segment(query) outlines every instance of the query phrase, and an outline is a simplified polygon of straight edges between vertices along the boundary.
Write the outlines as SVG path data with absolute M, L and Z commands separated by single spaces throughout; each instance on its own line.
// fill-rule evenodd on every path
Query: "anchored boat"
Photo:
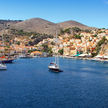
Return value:
M 0 70 L 6 70 L 7 68 L 7 66 L 3 63 L 1 61 L 0 66 Z
M 50 64 L 48 67 L 49 69 L 55 72 L 64 72 L 60 69 L 59 64 L 59 60 L 58 55 L 59 54 L 55 55 L 55 61 L 51 63 Z M 56 34 L 56 43 L 55 41 L 57 47 L 57 32 Z

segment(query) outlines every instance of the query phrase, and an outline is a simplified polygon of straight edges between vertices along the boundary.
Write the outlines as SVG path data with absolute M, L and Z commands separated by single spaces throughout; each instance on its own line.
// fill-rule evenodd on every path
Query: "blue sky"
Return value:
M 95 27 L 104 28 L 102 27 L 108 28 L 108 0 L 0 0 L 0 19 L 4 19 L 21 20 L 25 20 L 30 18 L 39 17 L 56 23 L 69 20 L 74 20 L 82 23 L 86 25 Z

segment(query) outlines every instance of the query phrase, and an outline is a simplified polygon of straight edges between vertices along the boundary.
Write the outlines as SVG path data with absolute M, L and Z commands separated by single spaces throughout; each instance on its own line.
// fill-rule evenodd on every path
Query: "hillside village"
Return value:
M 6 55 L 10 54 L 11 55 L 18 55 L 24 53 L 39 55 L 44 53 L 45 55 L 50 56 L 57 54 L 61 56 L 78 56 L 81 54 L 85 54 L 89 56 L 89 57 L 102 56 L 108 56 L 108 29 L 102 28 L 104 29 L 101 29 L 89 27 L 74 21 L 68 21 L 61 23 L 56 24 L 39 18 L 35 18 L 33 19 L 32 19 L 24 21 L 17 21 L 13 22 L 16 24 L 11 23 L 11 21 L 3 21 L 5 22 L 1 21 L 2 23 L 1 27 L 6 29 L 2 29 L 0 32 L 0 54 L 1 56 L 5 54 Z M 30 31 L 27 32 L 28 28 Z M 4 24 L 5 23 L 9 24 L 8 25 Z M 32 25 L 32 28 L 31 30 L 30 28 Z M 32 30 L 33 29 L 35 31 L 32 31 Z M 49 32 L 44 32 L 47 31 Z
M 63 50 L 63 53 L 59 53 L 62 54 L 65 56 L 72 56 L 78 54 L 86 53 L 90 55 L 94 53 L 98 53 L 96 55 L 99 53 L 100 55 L 104 55 L 108 56 L 108 47 L 107 48 L 107 50 L 103 51 L 102 48 L 98 51 L 100 52 L 96 52 L 97 44 L 105 38 L 106 39 L 106 43 L 105 43 L 107 47 L 108 45 L 108 30 L 102 29 L 100 30 L 94 30 L 90 33 L 84 32 L 80 32 L 80 34 L 78 35 L 74 35 L 66 33 L 63 35 L 58 36 L 58 41 L 57 46 L 50 44 L 55 41 L 55 38 L 51 39 L 49 38 L 42 41 L 37 44 L 38 48 L 39 47 L 43 44 L 46 44 L 47 42 L 48 46 L 48 47 L 52 48 L 53 53 L 56 53 L 61 51 L 59 50 Z
M 64 32 L 59 34 L 57 37 L 57 40 L 55 36 L 53 38 L 49 38 L 49 37 L 44 39 L 44 38 L 35 44 L 33 44 L 34 40 L 36 41 L 34 37 L 35 37 L 35 35 L 27 36 L 16 36 L 9 41 L 11 42 L 4 42 L 5 46 L 3 46 L 3 42 L 1 39 L 0 44 L 0 49 L 1 55 L 4 51 L 6 53 L 10 52 L 11 54 L 18 53 L 27 52 L 25 53 L 30 53 L 34 51 L 40 51 L 35 53 L 37 53 L 37 54 L 41 52 L 45 52 L 49 55 L 57 54 L 65 56 L 73 56 L 79 54 L 87 54 L 91 56 L 101 55 L 104 56 L 108 56 L 108 30 L 106 29 L 97 29 L 90 31 L 82 31 L 78 28 L 75 29 L 80 31 L 76 31 L 73 34 L 73 30 L 71 34 L 71 30 L 69 29 L 64 30 Z M 97 46 L 103 39 L 105 41 L 98 46 Z M 98 51 L 97 47 L 101 47 L 100 48 Z M 107 47 L 106 48 L 106 49 L 103 48 Z

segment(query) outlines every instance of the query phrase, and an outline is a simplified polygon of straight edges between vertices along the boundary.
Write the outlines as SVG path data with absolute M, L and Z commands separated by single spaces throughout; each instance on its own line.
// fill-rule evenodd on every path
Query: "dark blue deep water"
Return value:
M 35 58 L 31 59 L 20 59 L 16 60 L 13 64 L 7 64 L 8 69 L 5 71 L 0 71 L 0 108 L 108 108 L 108 64 L 104 64 L 99 62 L 80 60 L 78 60 L 66 59 L 60 58 L 60 62 L 61 68 L 65 71 L 60 73 L 56 73 L 48 71 L 48 64 L 54 59 L 52 58 Z

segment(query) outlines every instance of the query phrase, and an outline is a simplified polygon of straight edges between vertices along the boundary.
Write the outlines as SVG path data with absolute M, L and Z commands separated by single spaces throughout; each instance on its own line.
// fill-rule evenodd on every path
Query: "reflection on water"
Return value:
M 85 67 L 86 68 L 81 68 L 81 70 L 93 71 L 94 69 L 93 68 Z
M 108 64 L 103 64 L 98 62 L 82 60 L 78 60 L 66 59 L 60 58 L 60 66 L 62 70 L 64 71 L 59 73 L 49 72 L 48 68 L 48 64 L 55 58 L 35 58 L 31 59 L 22 59 L 16 60 L 16 62 L 12 64 L 7 64 L 9 70 L 5 71 L 0 71 L 0 108 L 108 108 Z

